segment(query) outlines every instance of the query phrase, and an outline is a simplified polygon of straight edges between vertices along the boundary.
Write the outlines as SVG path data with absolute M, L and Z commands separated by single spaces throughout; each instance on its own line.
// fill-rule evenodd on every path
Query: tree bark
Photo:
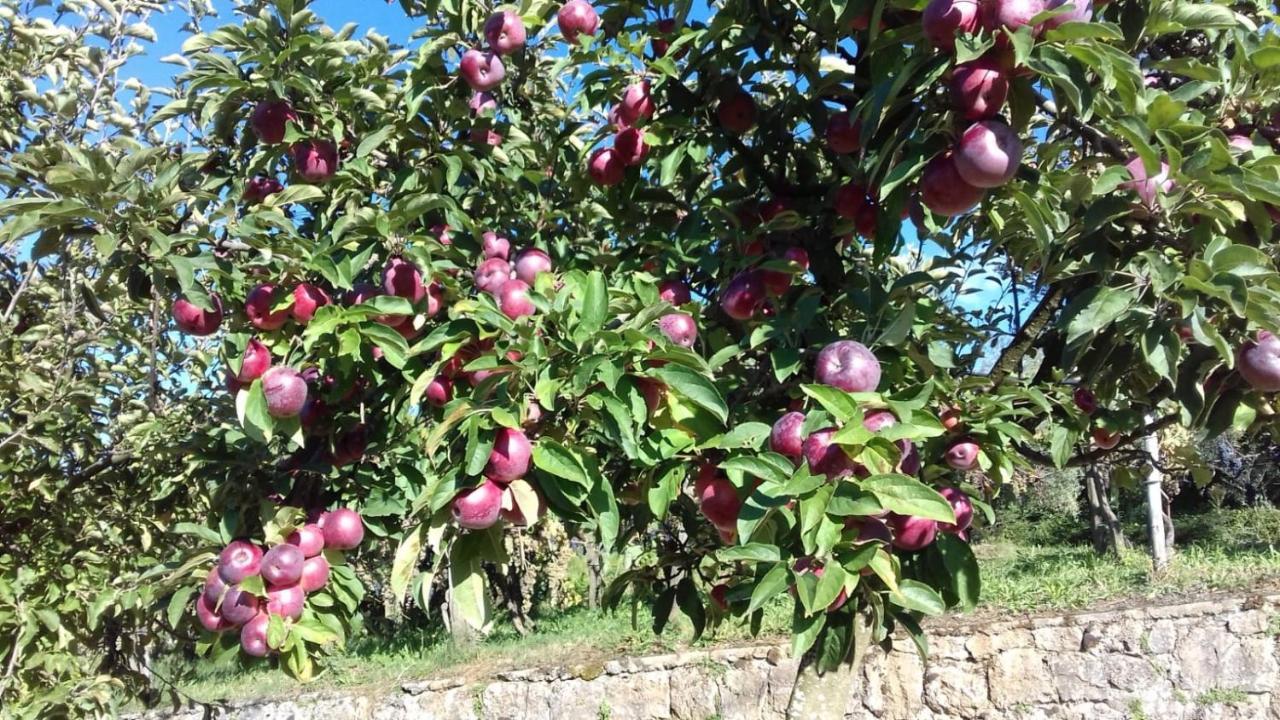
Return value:
M 787 718 L 794 720 L 843 720 L 852 700 L 854 688 L 872 638 L 872 620 L 870 612 L 864 608 L 856 613 L 853 622 L 854 641 L 850 657 L 835 669 L 822 674 L 818 674 L 815 651 L 811 650 L 802 657 L 788 705 Z
M 585 549 L 588 585 L 588 605 L 590 609 L 594 610 L 599 608 L 602 598 L 603 589 L 602 585 L 603 563 L 599 547 L 593 539 L 587 539 Z
M 1096 553 L 1100 555 L 1108 553 L 1118 554 L 1121 549 L 1128 546 L 1118 519 L 1110 505 L 1108 483 L 1096 466 L 1091 466 L 1085 470 L 1086 492 L 1090 509 L 1090 517 L 1093 545 Z

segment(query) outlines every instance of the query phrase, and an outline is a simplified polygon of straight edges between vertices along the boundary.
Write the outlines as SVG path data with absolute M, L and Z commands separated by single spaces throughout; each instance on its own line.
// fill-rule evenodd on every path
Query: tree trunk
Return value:
M 1100 555 L 1108 553 L 1118 554 L 1121 549 L 1128 546 L 1119 521 L 1110 505 L 1108 483 L 1096 465 L 1090 465 L 1085 471 L 1086 494 L 1090 508 L 1090 517 L 1093 545 L 1096 553 Z
M 872 638 L 871 614 L 865 608 L 854 615 L 853 626 L 854 640 L 850 657 L 835 669 L 820 675 L 817 669 L 815 652 L 811 650 L 802 657 L 788 705 L 787 718 L 794 720 L 843 720 L 853 697 L 853 691 Z
M 585 544 L 588 587 L 588 605 L 590 609 L 598 609 L 602 598 L 602 557 L 598 546 L 593 539 L 587 539 Z

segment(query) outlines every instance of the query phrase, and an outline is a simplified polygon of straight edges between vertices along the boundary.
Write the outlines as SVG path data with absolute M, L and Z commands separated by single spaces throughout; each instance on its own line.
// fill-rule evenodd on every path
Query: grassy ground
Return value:
M 1179 546 L 1166 571 L 1154 577 L 1142 546 L 1125 552 L 1119 557 L 1098 557 L 1084 541 L 1077 521 L 1050 518 L 1015 518 L 975 544 L 983 571 L 983 603 L 978 612 L 1082 608 L 1124 598 L 1147 599 L 1245 587 L 1280 580 L 1280 510 L 1225 511 L 1179 519 Z M 469 647 L 455 644 L 437 628 L 399 632 L 395 638 L 366 638 L 353 643 L 346 655 L 331 662 L 329 670 L 308 687 L 389 686 L 412 679 L 445 676 L 480 676 L 505 668 L 565 664 L 591 664 L 622 655 L 660 653 L 689 647 L 690 628 L 682 622 L 673 622 L 661 638 L 649 631 L 650 617 L 642 612 L 635 630 L 627 614 L 609 615 L 578 608 L 540 619 L 536 634 L 522 638 L 501 622 L 490 637 Z M 246 671 L 200 665 L 193 669 L 173 662 L 161 672 L 187 675 L 190 679 L 179 683 L 185 693 L 201 701 L 292 693 L 302 688 L 279 671 L 266 669 Z M 785 635 L 790 612 L 780 604 L 768 611 L 763 634 L 775 638 Z M 726 625 L 696 646 L 748 641 L 749 635 L 742 626 Z M 1134 526 L 1128 536 L 1139 543 L 1145 536 Z M 1069 542 L 1053 542 L 1054 538 L 1069 538 Z

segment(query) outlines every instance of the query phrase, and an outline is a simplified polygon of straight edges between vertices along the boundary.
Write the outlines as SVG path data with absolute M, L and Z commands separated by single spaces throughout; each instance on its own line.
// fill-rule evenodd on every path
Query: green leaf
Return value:
M 183 615 L 187 610 L 192 598 L 198 590 L 198 587 L 189 586 L 180 589 L 171 596 L 167 611 L 167 618 L 169 626 L 175 630 L 179 628 L 179 623 Z
M 827 621 L 827 614 L 823 612 L 807 615 L 798 604 L 793 616 L 792 629 L 793 640 L 792 649 L 792 657 L 799 657 L 808 651 L 816 642 Z
M 541 437 L 534 446 L 533 453 L 534 464 L 539 470 L 572 482 L 586 491 L 590 489 L 592 484 L 581 458 L 576 451 L 562 445 L 548 437 Z
M 764 606 L 767 602 L 780 593 L 786 588 L 790 573 L 785 564 L 778 563 L 765 573 L 753 588 L 749 605 L 745 614 L 749 614 Z
M 672 363 L 650 370 L 650 375 L 660 380 L 677 393 L 710 413 L 723 424 L 728 420 L 728 408 L 720 391 L 709 379 L 690 368 Z
M 475 630 L 485 632 L 489 623 L 490 607 L 488 595 L 485 589 L 485 579 L 480 553 L 477 546 L 478 535 L 468 534 L 455 543 L 450 554 L 449 569 L 451 592 L 451 601 L 459 617 Z
M 895 473 L 889 473 L 873 476 L 862 480 L 860 484 L 861 488 L 874 494 L 884 508 L 898 514 L 918 516 L 947 523 L 955 523 L 955 515 L 950 503 L 935 490 L 912 477 Z
M 360 327 L 360 333 L 383 351 L 383 355 L 387 362 L 398 369 L 403 368 L 407 362 L 410 350 L 404 337 L 394 329 L 379 323 L 363 323 Z
M 403 602 L 406 593 L 411 579 L 416 570 L 418 560 L 421 554 L 424 526 L 420 524 L 407 531 L 396 552 L 391 569 L 390 584 L 393 596 L 398 603 Z
M 889 600 L 896 605 L 932 616 L 942 615 L 946 608 L 944 600 L 934 589 L 918 581 L 909 579 L 901 579 L 898 584 L 898 592 L 891 592 L 888 596 Z
M 838 420 L 843 423 L 849 423 L 856 419 L 861 418 L 862 414 L 860 407 L 857 401 L 843 390 L 825 385 L 808 384 L 801 386 L 803 392 L 813 398 Z
M 953 534 L 940 532 L 935 542 L 935 546 L 951 579 L 951 588 L 966 611 L 973 609 L 979 600 L 981 585 L 978 563 L 968 543 Z
M 575 336 L 584 340 L 592 336 L 601 329 L 608 314 L 608 292 L 603 274 L 598 271 L 594 271 L 587 275 L 582 302 L 582 310 L 578 330 Z
M 724 562 L 728 562 L 744 560 L 759 562 L 780 562 L 782 558 L 780 549 L 774 545 L 759 543 L 749 543 L 720 549 L 716 553 L 717 558 Z
M 1068 344 L 1074 344 L 1082 337 L 1100 332 L 1125 313 L 1135 301 L 1132 290 L 1096 285 L 1085 290 L 1071 302 L 1063 313 L 1060 324 L 1066 330 Z

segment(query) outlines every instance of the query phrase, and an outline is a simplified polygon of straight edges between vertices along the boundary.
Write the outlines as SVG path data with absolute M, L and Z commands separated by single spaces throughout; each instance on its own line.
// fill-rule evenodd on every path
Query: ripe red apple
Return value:
M 368 444 L 368 428 L 364 423 L 360 423 L 343 433 L 335 439 L 331 459 L 332 464 L 336 467 L 341 467 L 358 463 L 363 460 Z
M 943 410 L 940 416 L 941 423 L 946 430 L 950 431 L 955 429 L 961 425 L 961 408 L 952 406 Z
M 296 286 L 293 291 L 294 302 L 290 309 L 293 319 L 301 325 L 306 325 L 313 317 L 316 310 L 320 307 L 329 305 L 332 301 L 329 295 L 321 288 L 313 284 L 304 282 Z
M 1253 389 L 1262 392 L 1273 392 L 1280 391 L 1280 338 L 1267 331 L 1258 331 L 1255 340 L 1246 341 L 1237 353 L 1237 365 L 1239 373 Z
M 280 586 L 294 584 L 300 578 L 302 566 L 305 557 L 301 549 L 295 545 L 284 543 L 273 547 L 266 552 L 261 562 L 260 573 L 267 583 Z
M 1009 90 L 1009 76 L 1004 59 L 994 53 L 988 53 L 981 58 L 957 65 L 952 72 L 950 87 L 953 105 L 963 118 L 970 120 L 982 120 L 997 116 L 1006 102 Z
M 860 125 L 852 120 L 848 112 L 838 112 L 829 118 L 825 136 L 827 147 L 833 152 L 839 154 L 852 154 L 861 148 Z
M 537 248 L 529 248 L 522 251 L 517 257 L 515 263 L 515 271 L 517 278 L 532 286 L 539 274 L 552 272 L 553 267 L 551 259 L 547 253 Z
M 721 127 L 728 132 L 737 135 L 746 134 L 755 124 L 757 111 L 755 101 L 751 95 L 742 89 L 737 89 L 721 99 L 716 110 L 717 118 Z
M 425 313 L 427 317 L 434 317 L 443 309 L 445 300 L 445 290 L 443 285 L 436 281 L 432 281 L 426 288 L 426 309 Z
M 499 519 L 504 488 L 491 480 L 486 479 L 477 487 L 465 489 L 454 499 L 451 510 L 452 517 L 459 526 L 470 529 L 485 529 L 492 526 Z
M 223 619 L 234 626 L 238 626 L 250 621 L 258 613 L 260 605 L 258 597 L 237 587 L 228 588 L 217 611 Z
M 266 399 L 268 412 L 272 417 L 283 418 L 298 415 L 306 401 L 308 393 L 306 382 L 295 369 L 285 366 L 277 366 L 269 369 L 262 377 L 262 386 Z
M 500 512 L 500 518 L 512 526 L 525 527 L 531 523 L 526 517 L 515 501 L 515 494 L 511 484 L 504 489 Z M 537 501 L 534 511 L 533 523 L 545 516 L 547 507 L 545 499 L 538 489 L 522 480 L 515 480 L 512 484 L 519 483 L 525 483 L 532 492 Z
M 665 280 L 659 286 L 659 298 L 664 301 L 674 306 L 680 306 L 688 303 L 692 300 L 689 288 L 685 283 L 679 280 Z
M 675 18 L 665 18 L 658 21 L 656 25 L 656 35 L 651 41 L 651 46 L 655 57 L 663 57 L 669 52 L 670 41 L 673 36 L 678 34 L 678 26 Z M 687 48 L 681 48 L 674 59 L 682 59 L 687 53 Z
M 1133 179 L 1120 184 L 1121 188 L 1136 192 L 1143 206 L 1148 210 L 1154 210 L 1157 202 L 1157 197 L 1161 194 L 1169 192 L 1174 186 L 1174 182 L 1168 177 L 1169 165 L 1165 162 L 1161 162 L 1160 172 L 1154 176 L 1149 177 L 1141 157 L 1135 157 L 1125 165 Z
M 383 291 L 388 295 L 400 297 L 409 300 L 411 304 L 416 304 L 424 298 L 426 293 L 421 272 L 415 264 L 400 257 L 392 257 L 388 261 L 383 271 Z
M 289 319 L 291 308 L 286 308 L 272 313 L 272 308 L 276 303 L 278 287 L 272 284 L 266 283 L 255 286 L 246 297 L 245 311 L 251 325 L 259 330 L 272 331 L 282 328 Z
M 945 533 L 958 534 L 968 530 L 972 524 L 974 513 L 974 507 L 968 495 L 956 487 L 944 487 L 938 491 L 950 504 L 956 517 L 956 524 L 939 523 L 937 529 Z
M 349 550 L 355 548 L 362 542 L 364 535 L 364 526 L 359 513 L 345 507 L 325 512 L 318 523 L 323 531 L 325 547 L 340 550 Z
M 883 520 L 877 517 L 865 517 L 857 519 L 850 517 L 846 523 L 846 527 L 856 527 L 860 531 L 853 543 L 858 544 L 869 542 L 880 542 L 887 545 L 892 544 L 892 535 L 890 530 Z
M 658 322 L 659 328 L 663 335 L 673 343 L 681 347 L 690 348 L 695 344 L 697 337 L 697 325 L 692 316 L 682 313 L 671 313 L 660 318 Z
M 245 624 L 241 631 L 241 646 L 244 653 L 254 657 L 266 657 L 272 652 L 267 642 L 269 619 L 268 613 L 258 613 Z
M 255 134 L 261 142 L 268 144 L 277 144 L 283 141 L 288 121 L 298 122 L 298 117 L 289 102 L 282 100 L 272 100 L 257 103 L 252 114 L 250 123 Z
M 599 25 L 599 19 L 594 9 L 586 0 L 569 0 L 560 9 L 557 14 L 557 19 L 562 33 L 568 43 L 576 43 L 580 34 L 595 35 Z
M 304 592 L 314 592 L 324 587 L 328 582 L 330 571 L 330 564 L 323 554 L 308 558 L 304 561 L 302 573 L 299 584 Z
M 947 448 L 944 455 L 944 460 L 948 466 L 954 469 L 965 471 L 970 470 L 978 465 L 979 445 L 971 438 L 965 437 L 952 442 Z
M 266 610 L 268 614 L 276 615 L 296 621 L 301 617 L 305 602 L 305 593 L 298 581 L 290 584 L 267 586 L 267 603 Z
M 622 159 L 613 148 L 599 148 L 591 155 L 588 166 L 588 173 L 590 178 L 595 184 L 607 187 L 618 184 L 623 180 L 625 171 L 625 164 Z
M 475 49 L 469 49 L 462 56 L 459 68 L 462 77 L 474 91 L 489 91 L 501 84 L 505 77 L 505 69 L 499 55 Z
M 314 523 L 307 523 L 293 531 L 285 540 L 290 544 L 298 547 L 306 558 L 313 557 L 320 554 L 324 546 L 323 532 L 319 525 Z
M 659 410 L 665 398 L 666 390 L 666 386 L 661 382 L 648 378 L 637 378 L 637 384 L 645 402 L 648 414 L 651 419 Z
M 708 481 L 699 496 L 699 503 L 702 514 L 717 528 L 735 528 L 742 503 L 739 498 L 737 488 L 726 477 L 716 477 Z
M 527 283 L 519 279 L 512 279 L 507 281 L 498 289 L 497 298 L 499 307 L 503 314 L 513 320 L 522 317 L 535 315 L 536 308 L 529 296 L 530 288 Z
M 1024 26 L 1030 25 L 1032 18 L 1046 9 L 1047 5 L 1046 0 L 984 0 L 981 16 L 982 23 L 985 29 L 993 33 L 999 32 L 1001 28 L 1005 28 L 1012 32 Z M 1037 25 L 1033 29 L 1033 33 L 1038 33 L 1040 29 Z
M 873 353 L 864 344 L 851 340 L 844 340 L 829 344 L 819 354 L 816 362 L 815 377 L 819 383 L 829 385 L 850 392 L 874 392 L 879 384 L 881 376 L 880 364 Z
M 642 164 L 647 156 L 649 148 L 644 138 L 644 129 L 629 126 L 617 132 L 614 138 L 613 148 L 618 159 L 629 167 Z
M 963 134 L 954 153 L 955 169 L 969 185 L 980 188 L 992 188 L 1002 186 L 1014 177 L 1021 159 L 1022 145 L 1016 133 L 1004 122 L 997 120 L 987 120 L 974 123 Z
M 338 153 L 337 148 L 332 142 L 325 140 L 309 140 L 295 143 L 291 149 L 295 168 L 301 178 L 308 183 L 323 183 L 332 178 L 338 167 Z
M 925 36 L 934 47 L 943 50 L 950 51 L 954 49 L 957 34 L 972 34 L 978 30 L 982 13 L 980 9 L 978 0 L 930 0 L 922 15 L 922 25 Z
M 1082 387 L 1077 387 L 1073 393 L 1073 399 L 1076 406 L 1087 415 L 1092 415 L 1098 408 L 1098 404 L 1095 396 L 1088 388 Z
M 202 597 L 206 600 L 211 608 L 216 607 L 221 600 L 223 594 L 228 586 L 219 573 L 219 568 L 216 564 L 207 574 L 201 593 Z
M 1048 4 L 1046 9 L 1056 9 L 1066 6 L 1066 11 L 1045 21 L 1043 26 L 1046 30 L 1056 28 L 1067 22 L 1087 22 L 1091 20 L 1093 15 L 1092 0 L 1049 0 Z
M 933 520 L 914 516 L 906 516 L 895 514 L 889 514 L 889 523 L 893 531 L 893 546 L 904 551 L 918 551 L 930 545 L 935 539 L 939 523 Z
M 840 217 L 853 220 L 859 218 L 868 204 L 872 202 L 865 187 L 855 183 L 847 183 L 838 190 L 834 198 L 833 205 L 836 212 Z
M 254 204 L 261 203 L 268 197 L 283 190 L 283 185 L 274 177 L 255 176 L 247 182 L 241 197 L 244 202 Z
M 262 549 L 247 540 L 234 540 L 226 546 L 219 556 L 218 572 L 221 579 L 229 585 L 237 584 L 246 578 L 258 574 L 263 555 Z
M 236 377 L 237 381 L 247 384 L 260 377 L 271 367 L 271 353 L 263 343 L 256 338 L 252 338 L 247 345 L 242 357 L 240 370 Z
M 425 396 L 429 404 L 438 407 L 442 407 L 449 402 L 452 397 L 452 390 L 453 384 L 450 379 L 441 375 L 434 378 L 427 386 L 425 392 Z
M 736 525 L 732 526 L 716 527 L 717 533 L 720 540 L 724 545 L 732 545 L 736 543 L 737 539 L 737 532 Z
M 936 214 L 951 217 L 965 213 L 977 205 L 985 194 L 984 190 L 968 183 L 958 172 L 953 155 L 949 153 L 934 157 L 924 169 L 920 186 L 920 200 L 923 206 Z
M 509 239 L 492 231 L 487 231 L 482 234 L 482 250 L 485 258 L 500 258 L 504 260 L 508 259 L 510 251 L 510 243 Z
M 477 116 L 487 111 L 496 111 L 497 107 L 497 102 L 493 95 L 486 91 L 473 92 L 468 104 L 469 111 L 473 116 Z M 440 225 L 435 227 L 445 228 L 447 233 L 447 226 Z
M 729 606 L 727 595 L 729 589 L 728 585 L 722 583 L 713 586 L 709 593 L 711 602 L 722 612 L 728 612 Z
M 804 457 L 803 443 L 804 439 L 802 427 L 806 416 L 800 412 L 792 411 L 781 416 L 773 425 L 770 436 L 770 447 L 773 451 L 798 461 Z
M 802 444 L 803 455 L 813 473 L 826 476 L 830 481 L 851 475 L 861 475 L 865 473 L 865 469 L 851 458 L 839 445 L 832 443 L 832 438 L 837 430 L 834 426 L 811 433 Z
M 725 313 L 732 318 L 739 320 L 747 320 L 754 316 L 764 302 L 766 290 L 760 273 L 755 270 L 748 270 L 739 274 L 732 279 L 722 294 L 720 304 Z
M 506 55 L 521 49 L 526 41 L 526 29 L 519 14 L 510 10 L 497 11 L 489 17 L 484 26 L 484 34 L 489 47 L 499 55 Z
M 212 310 L 203 310 L 184 298 L 174 301 L 171 312 L 176 324 L 181 331 L 187 334 L 198 336 L 207 336 L 215 333 L 223 320 L 223 311 L 220 297 L 215 294 L 210 296 Z
M 210 602 L 203 593 L 197 597 L 196 604 L 197 619 L 203 628 L 211 632 L 223 632 L 235 626 L 228 621 L 218 612 L 214 609 L 218 601 Z
M 1091 432 L 1091 436 L 1095 445 L 1102 449 L 1112 449 L 1118 445 L 1121 439 L 1120 434 L 1100 427 L 1094 427 Z
M 524 476 L 528 470 L 532 449 L 531 443 L 522 431 L 504 427 L 498 429 L 495 435 L 494 445 L 484 472 L 485 477 L 497 483 L 504 485 Z
M 654 103 L 650 95 L 650 83 L 646 80 L 631 85 L 625 90 L 619 105 L 619 117 L 628 125 L 633 125 L 652 116 L 654 111 Z
M 511 278 L 511 267 L 507 261 L 499 257 L 494 257 L 483 261 L 478 267 L 474 275 L 474 281 L 477 288 L 482 291 L 496 294 L 505 283 Z

